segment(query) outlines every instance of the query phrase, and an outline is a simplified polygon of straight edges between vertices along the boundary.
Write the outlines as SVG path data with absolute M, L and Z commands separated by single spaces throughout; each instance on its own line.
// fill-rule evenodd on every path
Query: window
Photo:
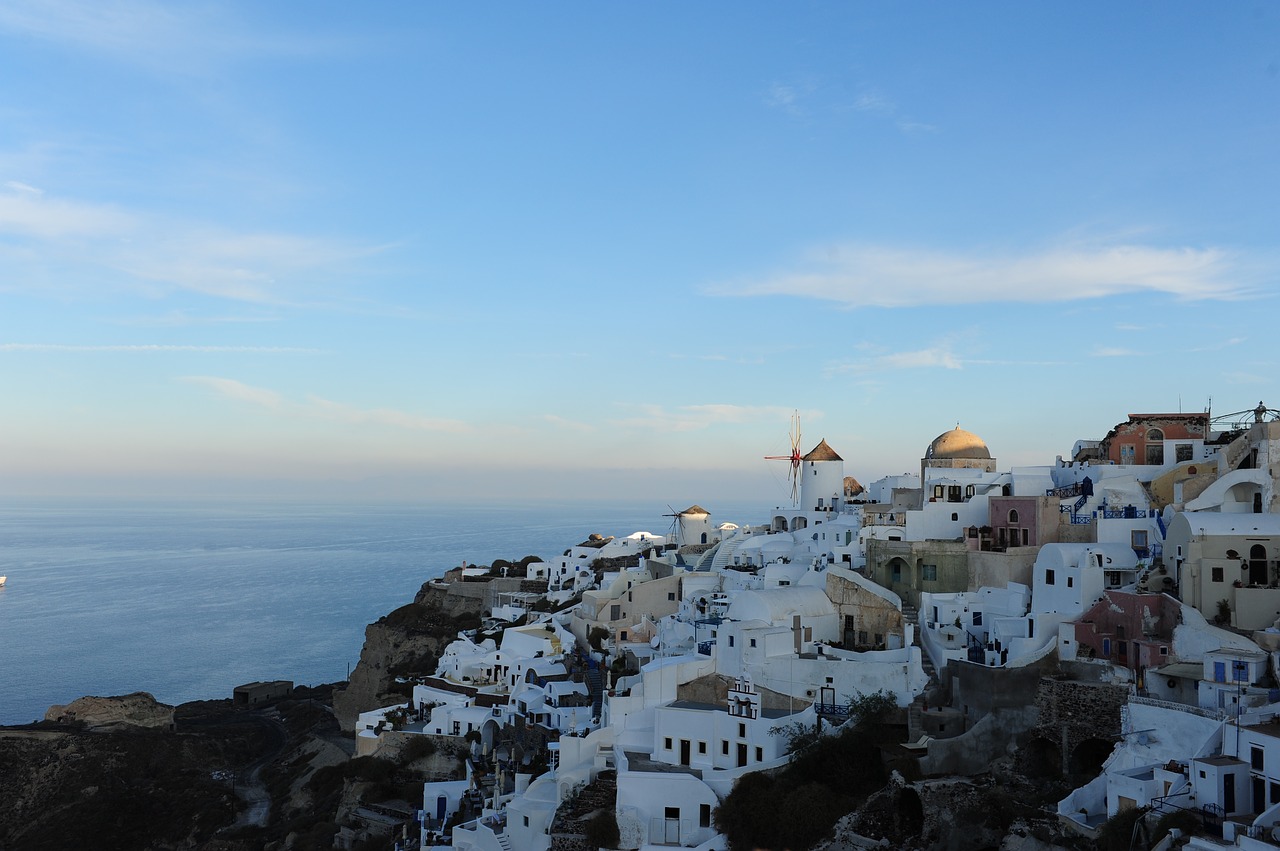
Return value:
M 612 604 L 610 608 L 610 620 L 617 620 L 621 618 L 621 610 L 620 605 L 616 604 Z
M 1008 522 L 1011 524 L 1015 524 L 1019 522 L 1019 512 L 1015 509 L 1010 509 L 1008 512 Z
M 674 601 L 675 599 L 675 593 L 673 592 L 668 592 L 667 596 L 667 600 L 670 601 Z
M 707 828 L 711 826 L 711 804 L 701 804 L 699 808 L 699 826 L 703 828 Z
M 965 494 L 967 499 L 975 495 L 975 485 L 967 485 L 965 489 Z
M 926 564 L 922 566 L 922 580 L 927 581 L 937 581 L 937 566 L 933 564 Z
M 1029 529 L 1023 527 L 1022 532 L 1022 542 L 1023 546 L 1029 546 Z
M 951 521 L 956 522 L 954 521 L 958 521 L 958 513 L 953 512 L 951 515 Z
M 671 737 L 664 737 L 664 749 L 670 751 L 673 747 L 673 741 Z
M 620 632 L 620 641 L 628 641 L 628 632 L 624 630 Z
M 739 723 L 738 728 L 738 738 L 746 738 L 746 728 L 745 723 Z
M 707 754 L 707 743 L 704 741 L 698 741 L 698 754 Z
M 1131 530 L 1131 547 L 1135 549 L 1146 549 L 1148 545 L 1148 534 L 1147 530 Z
M 1169 650 L 1168 646 L 1162 646 L 1158 649 L 1161 656 L 1168 656 Z
M 729 638 L 728 643 L 729 647 L 734 647 L 735 639 L 734 635 L 730 635 Z
M 523 826 L 528 827 L 529 825 L 529 817 L 527 816 L 523 816 Z
M 1224 581 L 1224 569 L 1221 567 L 1213 567 L 1211 570 L 1211 578 L 1213 582 L 1220 583 Z
M 1072 588 L 1074 583 L 1074 577 L 1068 576 L 1067 578 L 1066 587 Z
M 976 610 L 971 613 L 972 615 L 972 622 L 974 626 L 982 626 L 983 620 L 983 616 L 981 611 L 976 611 Z
M 935 485 L 933 488 L 933 496 L 938 499 L 943 499 L 945 492 L 944 485 Z
M 722 755 L 729 755 L 729 740 L 722 740 L 722 750 L 721 748 Z
M 1193 460 L 1193 449 L 1192 444 L 1180 444 L 1175 444 L 1175 460 L 1178 462 L 1184 462 Z
M 894 560 L 891 570 L 892 582 L 901 582 L 901 562 Z
M 749 639 L 749 646 L 754 649 L 757 645 L 757 640 L 758 639 L 753 638 Z
M 1255 745 L 1251 747 L 1250 758 L 1250 766 L 1252 770 L 1260 772 L 1263 771 L 1264 761 L 1264 755 L 1263 748 Z
M 1149 441 L 1164 441 L 1164 436 L 1162 430 L 1158 428 L 1152 428 L 1147 431 L 1146 438 Z
M 1044 579 L 1046 585 L 1055 585 L 1055 571 L 1052 569 L 1046 569 L 1045 574 L 1045 581 Z
M 1269 803 L 1274 804 L 1280 802 L 1280 783 L 1273 781 L 1269 785 Z
M 755 749 L 755 758 L 757 762 L 763 762 L 763 751 L 762 747 L 757 746 Z

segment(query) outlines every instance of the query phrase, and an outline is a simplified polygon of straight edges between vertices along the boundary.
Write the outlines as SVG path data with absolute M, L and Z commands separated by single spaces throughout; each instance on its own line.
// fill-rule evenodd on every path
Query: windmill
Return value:
M 671 517 L 672 519 L 668 536 L 669 541 L 677 548 L 682 544 L 682 526 L 681 522 L 682 512 L 677 511 L 668 503 L 669 513 L 661 515 L 665 517 Z
M 791 485 L 791 494 L 793 505 L 798 504 L 799 500 L 800 479 L 802 468 L 803 455 L 800 450 L 801 443 L 800 414 L 796 411 L 792 414 L 790 434 L 791 455 L 764 456 L 765 460 L 786 460 L 790 462 L 790 467 L 788 475 Z

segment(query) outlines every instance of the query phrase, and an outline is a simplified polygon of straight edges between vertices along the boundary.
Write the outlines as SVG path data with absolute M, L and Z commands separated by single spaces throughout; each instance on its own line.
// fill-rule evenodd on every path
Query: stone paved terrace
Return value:
M 625 751 L 629 770 L 640 772 L 671 773 L 683 773 L 690 774 L 700 779 L 702 778 L 702 771 L 688 766 L 675 765 L 654 760 L 647 754 L 640 752 Z

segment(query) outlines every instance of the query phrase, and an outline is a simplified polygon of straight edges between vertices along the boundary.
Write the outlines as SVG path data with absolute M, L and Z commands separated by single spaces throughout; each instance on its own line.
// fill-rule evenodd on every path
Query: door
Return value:
M 1226 774 L 1223 778 L 1223 799 L 1224 815 L 1229 815 L 1234 814 L 1236 810 L 1235 795 L 1235 776 L 1232 774 Z
M 680 765 L 685 766 L 690 766 L 691 744 L 690 740 L 682 740 L 680 742 Z
M 1251 547 L 1249 565 L 1249 578 L 1250 584 L 1266 586 L 1269 581 L 1267 566 L 1266 551 L 1264 546 L 1255 544 Z
M 666 807 L 664 810 L 664 843 L 668 845 L 678 845 L 680 841 L 680 822 L 679 818 L 680 812 L 679 808 L 675 807 Z
M 742 767 L 747 765 L 747 754 L 748 752 L 746 743 L 739 743 L 737 746 L 737 766 Z

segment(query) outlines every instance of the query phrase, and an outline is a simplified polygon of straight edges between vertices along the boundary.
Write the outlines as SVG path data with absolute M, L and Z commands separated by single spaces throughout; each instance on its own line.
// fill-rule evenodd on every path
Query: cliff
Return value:
M 411 686 L 395 679 L 433 674 L 440 654 L 446 645 L 456 639 L 459 630 L 477 628 L 490 591 L 513 590 L 519 587 L 519 580 L 501 580 L 490 583 L 471 583 L 457 582 L 446 585 L 434 582 L 424 584 L 413 602 L 392 612 L 367 627 L 360 658 L 346 686 L 335 689 L 332 702 L 342 731 L 353 731 L 360 712 L 405 702 L 411 697 Z

